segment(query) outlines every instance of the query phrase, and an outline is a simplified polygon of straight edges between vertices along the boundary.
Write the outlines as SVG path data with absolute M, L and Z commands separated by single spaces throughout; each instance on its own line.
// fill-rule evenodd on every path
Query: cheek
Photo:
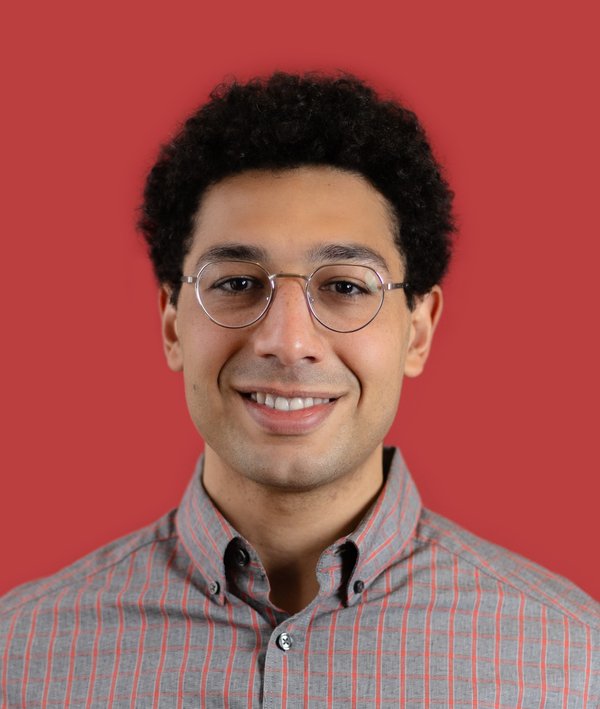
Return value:
M 232 332 L 198 318 L 195 318 L 187 324 L 182 339 L 183 372 L 186 394 L 190 406 L 196 408 L 214 396 L 218 389 L 221 370 L 240 347 L 236 337 L 232 336 Z
M 397 324 L 385 326 L 382 322 L 382 327 L 370 331 L 366 328 L 348 350 L 345 363 L 358 379 L 361 389 L 361 394 L 368 397 L 376 396 L 387 402 L 399 396 L 405 355 L 405 344 L 404 339 L 400 334 Z

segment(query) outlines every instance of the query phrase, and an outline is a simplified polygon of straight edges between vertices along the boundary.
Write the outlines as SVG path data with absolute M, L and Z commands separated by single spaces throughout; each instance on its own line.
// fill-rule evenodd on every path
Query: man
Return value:
M 477 538 L 424 508 L 398 450 L 384 450 L 381 443 L 395 416 L 403 377 L 422 373 L 443 306 L 440 283 L 447 268 L 452 234 L 451 195 L 415 116 L 353 78 L 275 74 L 267 80 L 220 87 L 163 150 L 148 179 L 141 222 L 159 283 L 163 341 L 168 366 L 183 373 L 188 409 L 206 448 L 179 509 L 151 526 L 94 553 L 53 577 L 18 588 L 2 601 L 2 695 L 5 706 L 340 706 L 592 707 L 600 698 L 600 615 L 597 605 L 569 582 Z

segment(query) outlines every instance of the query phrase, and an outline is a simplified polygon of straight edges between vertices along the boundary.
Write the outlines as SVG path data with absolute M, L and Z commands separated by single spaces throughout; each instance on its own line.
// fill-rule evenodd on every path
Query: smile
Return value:
M 293 397 L 289 398 L 278 395 L 274 395 L 263 392 L 251 392 L 248 397 L 253 401 L 261 405 L 280 411 L 296 411 L 311 408 L 323 404 L 329 403 L 332 399 L 328 398 L 306 397 Z

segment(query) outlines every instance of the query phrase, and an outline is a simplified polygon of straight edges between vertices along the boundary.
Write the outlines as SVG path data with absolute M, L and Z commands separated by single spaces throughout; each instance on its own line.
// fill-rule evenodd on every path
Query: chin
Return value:
M 315 459 L 305 453 L 298 456 L 268 456 L 266 460 L 262 455 L 259 460 L 246 457 L 242 469 L 242 475 L 247 479 L 266 487 L 281 491 L 299 492 L 311 490 L 327 484 L 344 474 L 332 461 L 326 461 L 320 456 Z
M 333 444 L 329 441 L 324 445 L 309 445 L 306 439 L 292 443 L 270 445 L 270 444 L 239 445 L 239 441 L 220 448 L 223 454 L 219 454 L 219 449 L 213 447 L 213 451 L 235 476 L 276 491 L 305 492 L 329 485 L 345 478 L 349 479 L 360 470 L 365 461 L 364 448 L 357 452 L 347 445 Z

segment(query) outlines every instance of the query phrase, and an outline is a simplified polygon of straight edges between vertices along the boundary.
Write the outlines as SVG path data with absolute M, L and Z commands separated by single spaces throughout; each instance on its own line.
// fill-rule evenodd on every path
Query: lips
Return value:
M 310 408 L 328 403 L 332 400 L 331 398 L 311 397 L 302 397 L 298 396 L 292 397 L 287 397 L 275 394 L 258 391 L 249 393 L 250 399 L 259 404 L 278 411 L 296 411 Z
M 320 428 L 332 413 L 339 400 L 339 396 L 327 397 L 323 395 L 327 392 L 317 392 L 321 396 L 310 396 L 308 391 L 298 391 L 286 392 L 287 396 L 280 390 L 262 391 L 250 388 L 245 391 L 238 391 L 249 415 L 260 428 L 270 435 L 283 436 L 291 436 L 306 435 Z

